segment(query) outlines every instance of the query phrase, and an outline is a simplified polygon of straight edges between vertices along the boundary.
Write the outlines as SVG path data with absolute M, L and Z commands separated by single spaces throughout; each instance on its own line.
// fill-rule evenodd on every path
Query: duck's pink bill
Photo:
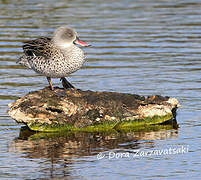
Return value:
M 85 47 L 90 46 L 91 46 L 91 45 L 79 40 L 76 40 L 74 43 Z

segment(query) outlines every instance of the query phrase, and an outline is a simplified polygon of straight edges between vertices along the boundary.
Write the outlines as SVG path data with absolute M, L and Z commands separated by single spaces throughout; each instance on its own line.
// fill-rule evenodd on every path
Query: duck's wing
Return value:
M 33 40 L 24 42 L 23 49 L 26 56 L 33 56 L 33 57 L 37 56 L 41 56 L 45 58 L 47 58 L 51 57 L 53 49 L 51 41 L 51 38 L 47 37 L 43 37 Z

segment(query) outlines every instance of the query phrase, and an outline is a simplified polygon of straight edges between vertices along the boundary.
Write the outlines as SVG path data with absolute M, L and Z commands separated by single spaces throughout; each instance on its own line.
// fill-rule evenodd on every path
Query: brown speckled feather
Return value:
M 60 52 L 56 52 L 59 51 L 58 49 L 54 47 L 51 41 L 51 38 L 47 37 L 42 37 L 34 40 L 28 41 L 27 40 L 23 46 L 24 53 L 28 56 L 43 56 L 45 58 L 50 58 L 54 52 L 54 54 L 57 53 L 62 53 Z

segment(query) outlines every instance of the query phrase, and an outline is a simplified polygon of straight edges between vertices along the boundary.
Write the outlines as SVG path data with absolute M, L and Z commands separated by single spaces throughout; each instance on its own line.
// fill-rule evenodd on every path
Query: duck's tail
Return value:
M 16 62 L 16 63 L 24 66 L 30 69 L 31 69 L 31 67 L 28 61 L 28 57 L 25 55 L 21 56 Z

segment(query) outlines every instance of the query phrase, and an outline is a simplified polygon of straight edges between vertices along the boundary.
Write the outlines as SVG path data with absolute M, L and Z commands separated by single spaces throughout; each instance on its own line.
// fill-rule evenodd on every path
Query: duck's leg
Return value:
M 60 79 L 62 82 L 62 84 L 65 89 L 71 88 L 75 89 L 75 87 L 71 84 L 69 83 L 65 77 L 63 77 Z
M 54 90 L 53 86 L 51 82 L 51 78 L 49 77 L 47 77 L 47 79 L 49 83 L 51 90 Z

